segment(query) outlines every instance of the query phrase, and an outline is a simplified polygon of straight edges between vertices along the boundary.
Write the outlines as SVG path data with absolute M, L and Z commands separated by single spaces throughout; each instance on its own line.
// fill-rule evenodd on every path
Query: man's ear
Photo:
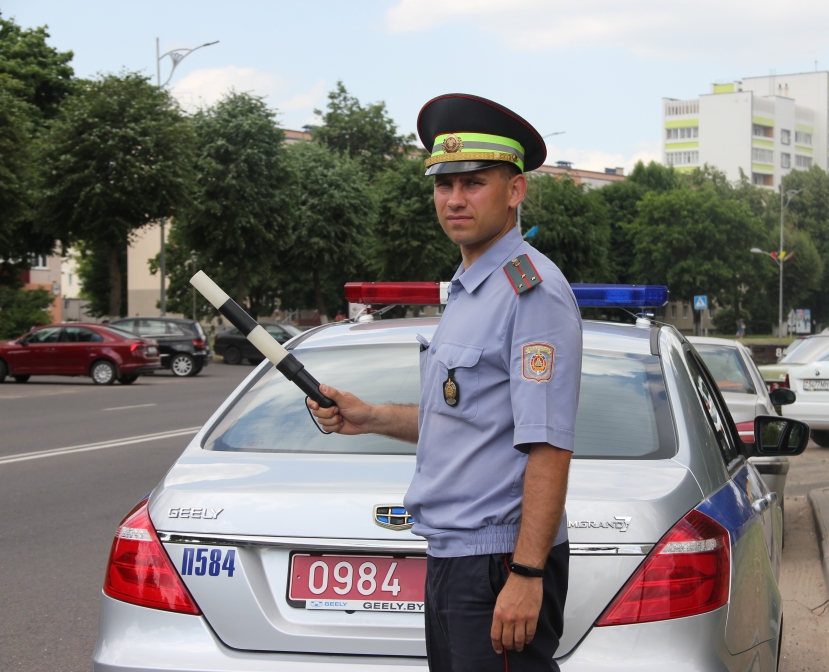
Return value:
M 526 194 L 527 186 L 527 181 L 526 176 L 522 173 L 511 178 L 509 187 L 510 193 L 509 208 L 517 208 L 519 204 L 523 201 Z

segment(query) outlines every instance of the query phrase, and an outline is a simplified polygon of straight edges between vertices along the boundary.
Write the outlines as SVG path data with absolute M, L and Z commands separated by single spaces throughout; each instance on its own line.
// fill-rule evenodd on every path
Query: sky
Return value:
M 387 0 L 239 0 L 166 0 L 0 0 L 0 13 L 24 27 L 48 25 L 52 47 L 73 51 L 75 75 L 85 77 L 131 69 L 156 78 L 156 37 L 162 51 L 220 41 L 189 55 L 176 69 L 169 87 L 188 111 L 215 102 L 231 88 L 261 95 L 279 111 L 282 126 L 295 129 L 318 121 L 313 109 L 325 108 L 328 93 L 339 79 L 364 104 L 383 100 L 402 133 L 414 132 L 419 109 L 431 98 L 449 92 L 469 93 L 496 100 L 529 120 L 543 135 L 564 132 L 547 138 L 548 162 L 570 161 L 578 168 L 598 170 L 620 166 L 629 170 L 637 160 L 660 160 L 661 98 L 692 98 L 710 91 L 710 84 L 747 77 L 829 69 L 829 44 L 824 27 L 829 23 L 829 3 L 824 0 L 697 0 L 692 3 L 661 0 Z M 162 61 L 162 82 L 170 74 L 170 58 Z

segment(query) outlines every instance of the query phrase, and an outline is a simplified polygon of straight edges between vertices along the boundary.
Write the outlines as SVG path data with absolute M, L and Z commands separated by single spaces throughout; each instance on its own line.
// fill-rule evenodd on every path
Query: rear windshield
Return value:
M 676 440 L 658 357 L 585 350 L 584 357 L 574 456 L 578 458 L 659 459 L 673 456 L 676 451 Z M 415 445 L 375 435 L 354 436 L 324 435 L 315 428 L 305 406 L 303 393 L 270 366 L 248 390 L 244 392 L 210 433 L 203 444 L 205 449 L 219 451 L 378 454 L 415 454 Z M 296 350 L 295 354 L 315 377 L 372 403 L 418 404 L 420 395 L 419 352 L 417 345 L 390 345 L 316 350 Z
M 780 360 L 780 364 L 799 363 L 807 364 L 816 361 L 822 361 L 829 353 L 829 338 L 825 337 L 817 337 L 804 339 L 803 345 L 799 346 Z
M 742 358 L 736 348 L 713 345 L 696 344 L 695 347 L 712 375 L 721 392 L 727 392 L 747 394 L 756 394 L 749 372 Z

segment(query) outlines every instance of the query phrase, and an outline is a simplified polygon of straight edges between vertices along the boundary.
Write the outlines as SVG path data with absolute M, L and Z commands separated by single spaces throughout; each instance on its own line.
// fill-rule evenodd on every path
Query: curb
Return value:
M 812 508 L 825 581 L 825 585 L 829 586 L 829 488 L 818 488 L 810 491 L 808 497 Z

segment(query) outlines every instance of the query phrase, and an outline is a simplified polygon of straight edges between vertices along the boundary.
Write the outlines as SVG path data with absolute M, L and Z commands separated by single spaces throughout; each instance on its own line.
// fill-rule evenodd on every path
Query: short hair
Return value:
M 498 167 L 499 172 L 504 180 L 509 180 L 518 175 L 521 174 L 521 170 L 514 163 L 502 162 Z

